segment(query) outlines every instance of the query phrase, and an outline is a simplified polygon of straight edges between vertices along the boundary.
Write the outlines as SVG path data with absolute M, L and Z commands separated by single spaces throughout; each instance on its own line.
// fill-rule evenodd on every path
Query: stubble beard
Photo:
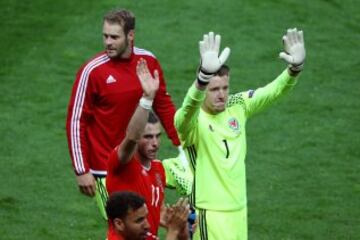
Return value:
M 117 49 L 116 50 L 116 55 L 112 56 L 107 53 L 108 57 L 112 59 L 119 59 L 123 58 L 124 53 L 128 50 L 129 46 L 128 38 L 126 36 L 125 43 L 121 48 Z

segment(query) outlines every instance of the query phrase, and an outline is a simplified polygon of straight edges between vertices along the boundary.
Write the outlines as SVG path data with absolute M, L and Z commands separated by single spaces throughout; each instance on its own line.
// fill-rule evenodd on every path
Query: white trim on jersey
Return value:
M 133 47 L 133 51 L 135 55 L 145 55 L 154 57 L 156 59 L 155 55 L 151 52 L 147 50 L 136 47 Z
M 102 175 L 106 176 L 107 175 L 107 171 L 101 171 L 90 169 L 90 173 L 91 173 L 95 175 Z
M 142 166 L 144 170 L 149 171 L 150 171 L 152 165 L 151 160 L 148 167 L 147 167 L 141 164 L 141 166 Z
M 77 86 L 71 120 L 71 131 L 70 137 L 71 139 L 71 146 L 74 164 L 76 172 L 80 174 L 85 172 L 85 169 L 81 147 L 80 134 L 80 120 L 83 108 L 84 100 L 90 74 L 93 69 L 106 62 L 110 60 L 108 56 L 105 54 L 94 59 L 87 64 L 84 68 L 81 74 L 79 82 Z

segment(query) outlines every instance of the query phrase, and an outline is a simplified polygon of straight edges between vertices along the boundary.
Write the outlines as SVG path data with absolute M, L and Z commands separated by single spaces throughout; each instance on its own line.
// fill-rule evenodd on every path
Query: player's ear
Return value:
M 123 232 L 125 228 L 125 224 L 123 220 L 119 218 L 115 218 L 113 221 L 115 229 L 121 232 Z
M 131 42 L 134 41 L 135 34 L 135 30 L 130 30 L 127 35 L 128 38 Z

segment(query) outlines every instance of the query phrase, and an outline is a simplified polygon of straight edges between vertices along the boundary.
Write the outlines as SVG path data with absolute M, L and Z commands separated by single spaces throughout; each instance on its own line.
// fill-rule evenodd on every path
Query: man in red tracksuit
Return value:
M 159 71 L 160 85 L 154 100 L 153 108 L 170 138 L 176 147 L 180 144 L 173 122 L 175 107 L 167 91 L 161 67 L 157 59 L 151 52 L 134 46 L 135 28 L 135 16 L 127 10 L 114 10 L 104 16 L 103 29 L 103 39 L 105 51 L 98 54 L 83 65 L 77 73 L 69 103 L 66 127 L 69 149 L 79 188 L 82 193 L 89 196 L 96 196 L 102 215 L 106 217 L 104 207 L 107 197 L 105 186 L 105 177 L 107 173 L 107 160 L 112 149 L 121 142 L 125 135 L 126 128 L 135 110 L 142 95 L 142 88 L 136 73 L 136 64 L 140 58 L 145 59 L 151 72 Z

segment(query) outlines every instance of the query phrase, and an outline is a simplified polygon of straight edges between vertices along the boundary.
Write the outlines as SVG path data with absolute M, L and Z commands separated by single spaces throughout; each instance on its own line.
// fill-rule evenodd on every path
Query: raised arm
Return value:
M 124 164 L 130 161 L 135 151 L 138 141 L 141 137 L 147 122 L 148 116 L 152 106 L 153 100 L 157 91 L 159 87 L 159 75 L 157 70 L 154 71 L 154 79 L 149 71 L 147 64 L 145 60 L 141 58 L 138 63 L 136 68 L 137 74 L 141 84 L 143 91 L 143 95 L 139 102 L 139 104 L 134 113 L 128 125 L 126 135 L 124 139 L 120 145 L 118 149 L 118 157 L 121 163 Z
M 195 120 L 199 112 L 200 107 L 203 101 L 205 96 L 204 94 L 206 87 L 210 80 L 214 75 L 226 61 L 230 53 L 230 48 L 225 48 L 219 56 L 221 37 L 220 35 L 216 35 L 215 36 L 213 32 L 209 32 L 203 36 L 203 40 L 199 42 L 199 46 L 201 61 L 199 72 L 197 78 L 193 84 L 190 88 L 183 102 L 182 106 L 175 115 L 175 126 L 179 133 L 181 139 L 184 139 L 184 134 L 190 129 L 192 125 L 196 124 Z
M 306 53 L 304 43 L 303 31 L 298 31 L 296 27 L 292 29 L 288 29 L 286 34 L 282 37 L 284 47 L 284 51 L 279 54 L 279 57 L 289 64 L 288 68 L 290 76 L 295 76 L 303 70 L 304 63 L 306 55 Z
M 285 60 L 288 65 L 287 69 L 282 72 L 277 78 L 263 87 L 245 92 L 234 95 L 229 98 L 229 103 L 230 105 L 233 99 L 243 99 L 246 105 L 246 113 L 248 117 L 266 108 L 294 87 L 297 81 L 297 76 L 303 69 L 305 58 L 305 51 L 303 33 L 295 28 L 293 29 L 288 29 L 286 34 L 282 38 L 284 47 L 284 51 L 279 54 L 280 58 Z

